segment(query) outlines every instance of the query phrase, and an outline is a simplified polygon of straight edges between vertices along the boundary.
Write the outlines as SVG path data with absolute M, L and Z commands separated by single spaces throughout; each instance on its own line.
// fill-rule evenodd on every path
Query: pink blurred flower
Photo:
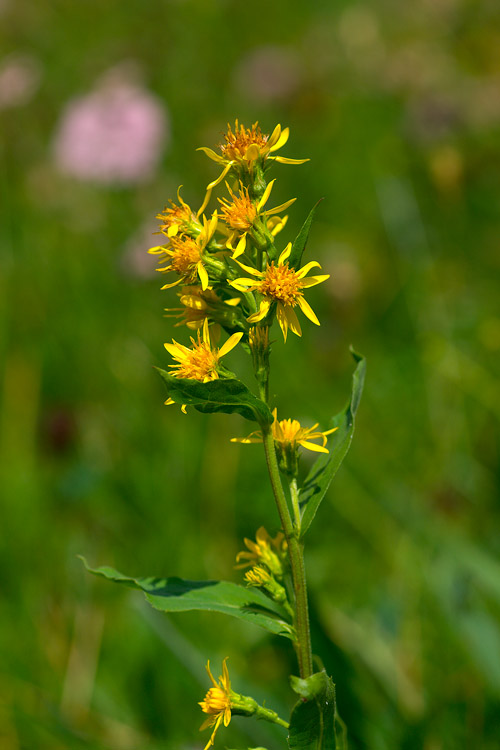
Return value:
M 159 99 L 125 74 L 124 69 L 118 68 L 110 71 L 102 77 L 93 91 L 86 95 L 75 98 L 68 103 L 62 115 L 54 141 L 54 153 L 56 164 L 62 172 L 80 179 L 99 182 L 105 184 L 125 184 L 145 181 L 152 176 L 164 149 L 169 135 L 169 121 L 166 109 Z
M 29 102 L 36 91 L 39 85 L 41 75 L 40 66 L 37 60 L 28 55 L 18 54 L 14 54 L 3 59 L 0 63 L 0 110 L 21 106 Z

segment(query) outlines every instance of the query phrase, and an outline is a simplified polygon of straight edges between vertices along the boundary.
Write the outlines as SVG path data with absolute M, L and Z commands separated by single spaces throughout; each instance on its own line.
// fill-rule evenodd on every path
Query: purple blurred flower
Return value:
M 118 68 L 110 71 L 101 78 L 96 88 L 87 95 L 75 98 L 68 103 L 62 115 L 54 141 L 54 154 L 57 165 L 62 172 L 80 179 L 99 182 L 105 184 L 124 184 L 144 181 L 152 176 L 164 149 L 169 133 L 169 121 L 166 109 L 159 99 Z

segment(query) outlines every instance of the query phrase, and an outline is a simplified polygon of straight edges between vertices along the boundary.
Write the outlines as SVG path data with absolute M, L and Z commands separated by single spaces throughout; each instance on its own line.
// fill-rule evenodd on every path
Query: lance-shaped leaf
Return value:
M 273 416 L 268 406 L 253 394 L 249 390 L 242 382 L 234 378 L 221 378 L 204 383 L 191 379 L 178 378 L 163 369 L 156 368 L 166 385 L 169 397 L 176 403 L 192 406 L 199 411 L 205 413 L 221 412 L 228 413 L 237 413 L 249 420 L 257 422 L 262 425 L 273 423 Z
M 337 737 L 336 724 L 336 710 L 335 687 L 330 677 L 323 671 L 314 674 L 306 679 L 291 677 L 292 688 L 300 697 L 291 714 L 289 730 L 288 743 L 290 750 L 339 750 L 345 745 L 345 737 Z
M 309 472 L 299 493 L 299 499 L 302 510 L 301 535 L 303 536 L 309 527 L 328 488 L 339 468 L 351 444 L 354 428 L 355 415 L 359 404 L 363 388 L 366 366 L 365 359 L 351 349 L 351 353 L 357 364 L 352 380 L 352 391 L 350 400 L 345 409 L 334 417 L 329 426 L 338 428 L 333 434 L 329 442 L 329 453 L 320 455 Z
M 323 198 L 321 198 L 312 209 L 292 245 L 292 249 L 288 259 L 289 267 L 296 269 L 300 269 L 302 258 L 302 256 L 306 246 L 313 219 L 318 206 L 322 202 Z
M 165 612 L 179 612 L 197 610 L 211 611 L 226 614 L 260 626 L 271 633 L 294 639 L 293 627 L 288 621 L 286 613 L 280 605 L 274 602 L 258 589 L 245 587 L 232 582 L 216 581 L 188 581 L 176 577 L 162 578 L 135 578 L 124 575 L 112 568 L 105 566 L 94 569 L 87 564 L 85 558 L 80 557 L 89 572 L 108 580 L 141 590 L 150 604 L 156 609 Z

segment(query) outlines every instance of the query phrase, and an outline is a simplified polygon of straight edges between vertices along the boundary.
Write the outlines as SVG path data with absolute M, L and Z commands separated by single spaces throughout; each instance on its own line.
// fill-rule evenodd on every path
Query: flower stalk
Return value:
M 299 541 L 297 531 L 294 527 L 281 481 L 276 454 L 274 439 L 270 428 L 263 428 L 263 441 L 270 481 L 288 548 L 288 552 L 292 578 L 295 601 L 295 615 L 294 622 L 297 639 L 295 643 L 301 678 L 307 678 L 313 673 L 307 590 L 303 546 Z

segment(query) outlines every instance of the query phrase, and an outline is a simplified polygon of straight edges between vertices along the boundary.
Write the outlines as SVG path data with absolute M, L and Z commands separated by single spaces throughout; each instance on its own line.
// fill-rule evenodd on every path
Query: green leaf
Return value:
M 290 750 L 339 750 L 345 746 L 345 736 L 343 732 L 341 737 L 337 736 L 336 727 L 337 723 L 335 689 L 335 684 L 323 670 L 306 679 L 291 676 L 292 689 L 301 697 L 291 712 L 288 742 Z
M 323 198 L 321 198 L 315 205 L 310 212 L 299 233 L 293 243 L 291 253 L 288 260 L 289 264 L 289 267 L 296 269 L 300 268 L 302 259 L 302 256 L 306 246 L 313 219 L 318 206 L 322 202 Z
M 80 558 L 89 572 L 108 580 L 141 590 L 150 604 L 156 609 L 165 612 L 176 612 L 198 610 L 212 611 L 230 615 L 262 627 L 273 634 L 280 635 L 293 639 L 294 635 L 293 627 L 288 623 L 286 613 L 280 605 L 274 602 L 258 589 L 245 587 L 232 582 L 216 581 L 188 581 L 176 577 L 164 578 L 135 578 L 126 576 L 112 568 L 105 566 L 95 569 L 90 567 L 81 555 Z
M 354 430 L 355 415 L 359 404 L 363 388 L 366 366 L 365 359 L 351 349 L 351 353 L 357 365 L 352 377 L 352 391 L 350 400 L 344 410 L 335 416 L 331 422 L 330 427 L 339 427 L 329 440 L 329 453 L 320 455 L 313 465 L 300 490 L 299 499 L 302 510 L 301 537 L 306 533 L 330 484 L 338 470 L 350 446 Z
M 257 422 L 262 425 L 273 423 L 273 416 L 268 406 L 253 394 L 249 390 L 242 382 L 234 378 L 221 378 L 205 383 L 192 379 L 181 379 L 174 376 L 160 368 L 156 368 L 167 386 L 168 395 L 177 403 L 189 405 L 204 413 L 222 412 L 227 413 L 237 413 L 249 420 Z

